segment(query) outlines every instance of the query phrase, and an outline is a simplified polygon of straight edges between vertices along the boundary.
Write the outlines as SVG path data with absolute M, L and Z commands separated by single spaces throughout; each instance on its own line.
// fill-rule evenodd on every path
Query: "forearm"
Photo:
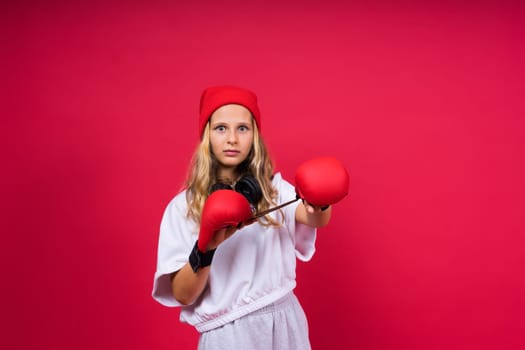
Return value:
M 189 305 L 197 299 L 203 291 L 207 283 L 210 269 L 210 266 L 199 268 L 197 272 L 193 271 L 189 263 L 187 263 L 177 272 L 176 272 L 172 278 L 172 291 L 175 299 L 184 305 Z
M 296 221 L 307 225 L 313 227 L 317 228 L 325 226 L 329 223 L 331 216 L 332 208 L 330 205 L 327 209 L 323 210 L 319 207 L 306 206 L 300 202 L 296 210 Z

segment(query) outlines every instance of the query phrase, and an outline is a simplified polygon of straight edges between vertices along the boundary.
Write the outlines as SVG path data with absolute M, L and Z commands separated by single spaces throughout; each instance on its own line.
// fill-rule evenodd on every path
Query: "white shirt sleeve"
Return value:
M 166 306 L 182 306 L 173 296 L 171 285 L 171 274 L 179 270 L 188 262 L 188 258 L 197 238 L 195 226 L 186 216 L 187 206 L 186 201 L 185 192 L 181 192 L 170 202 L 165 210 L 161 223 L 160 229 L 157 258 L 157 267 L 154 278 L 154 283 L 152 295 L 155 300 Z
M 302 261 L 310 261 L 315 251 L 316 229 L 306 225 L 296 222 L 295 217 L 296 210 L 300 202 L 301 201 L 297 201 L 283 208 L 283 210 L 285 217 L 285 224 L 288 230 L 291 234 L 294 241 L 296 257 Z M 273 182 L 279 193 L 279 204 L 289 201 L 296 198 L 295 188 L 288 182 L 282 178 L 280 173 L 277 173 Z

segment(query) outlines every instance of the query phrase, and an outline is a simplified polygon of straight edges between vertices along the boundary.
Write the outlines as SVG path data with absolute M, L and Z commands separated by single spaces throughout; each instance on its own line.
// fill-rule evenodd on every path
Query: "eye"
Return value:
M 224 132 L 226 129 L 227 128 L 223 125 L 219 125 L 215 127 L 214 130 L 220 132 Z
M 242 125 L 238 127 L 239 131 L 244 132 L 246 132 L 250 130 L 248 126 L 244 125 Z

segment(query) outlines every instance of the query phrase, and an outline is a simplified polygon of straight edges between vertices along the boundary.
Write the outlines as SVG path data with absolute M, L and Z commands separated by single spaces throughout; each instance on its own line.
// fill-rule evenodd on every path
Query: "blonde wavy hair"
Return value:
M 220 181 L 217 175 L 217 171 L 219 164 L 211 150 L 210 141 L 210 125 L 208 121 L 203 132 L 201 141 L 194 152 L 186 181 L 186 199 L 188 203 L 188 209 L 187 216 L 200 226 L 201 215 L 202 209 L 211 189 L 212 185 Z M 257 205 L 256 209 L 257 213 L 266 210 L 276 205 L 277 191 L 272 185 L 274 167 L 268 151 L 260 134 L 256 123 L 252 117 L 252 122 L 254 129 L 254 140 L 251 151 L 248 156 L 241 164 L 237 166 L 236 172 L 239 177 L 249 173 L 256 178 L 260 185 L 263 196 Z M 264 226 L 280 226 L 279 222 L 267 215 L 258 219 L 259 223 Z

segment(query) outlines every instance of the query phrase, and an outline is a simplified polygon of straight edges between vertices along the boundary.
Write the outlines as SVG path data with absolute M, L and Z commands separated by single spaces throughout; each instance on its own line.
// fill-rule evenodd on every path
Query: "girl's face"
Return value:
M 225 175 L 231 175 L 237 166 L 243 162 L 248 156 L 252 148 L 254 140 L 253 119 L 249 110 L 243 106 L 235 104 L 230 104 L 219 107 L 213 114 L 210 119 L 210 143 L 212 151 L 220 165 L 219 171 Z

